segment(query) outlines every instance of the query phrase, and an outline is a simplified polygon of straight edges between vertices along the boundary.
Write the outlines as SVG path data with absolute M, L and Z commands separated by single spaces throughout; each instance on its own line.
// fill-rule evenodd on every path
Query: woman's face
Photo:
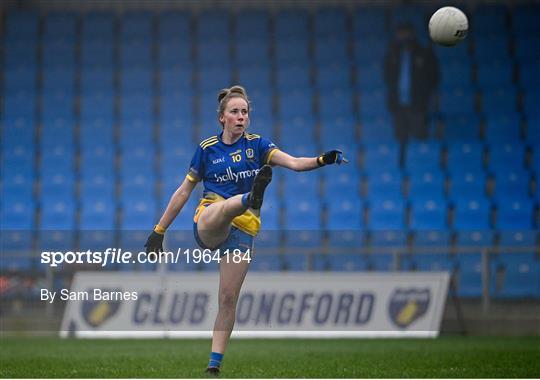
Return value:
M 225 132 L 228 132 L 236 135 L 241 134 L 246 130 L 249 124 L 249 116 L 248 105 L 246 101 L 242 98 L 238 97 L 234 97 L 229 100 L 222 115 L 219 116 L 219 120 L 222 124 Z

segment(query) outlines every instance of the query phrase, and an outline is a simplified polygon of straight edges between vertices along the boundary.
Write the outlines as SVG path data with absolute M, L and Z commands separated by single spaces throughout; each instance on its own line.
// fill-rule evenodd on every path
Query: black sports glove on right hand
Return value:
M 148 238 L 144 246 L 146 247 L 146 252 L 149 256 L 152 255 L 157 255 L 163 252 L 163 244 L 164 234 L 160 234 L 154 231 L 152 231 L 152 232 Z
M 338 150 L 332 150 L 327 152 L 326 152 L 321 155 L 318 157 L 317 162 L 319 166 L 323 166 L 332 164 L 336 164 L 340 165 L 343 162 L 347 163 L 349 161 L 348 160 L 344 158 L 342 151 Z

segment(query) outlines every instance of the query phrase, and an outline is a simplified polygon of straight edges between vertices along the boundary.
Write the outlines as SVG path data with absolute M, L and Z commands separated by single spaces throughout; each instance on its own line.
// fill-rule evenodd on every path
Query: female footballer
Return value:
M 194 234 L 198 244 L 204 249 L 219 250 L 220 255 L 230 254 L 225 252 L 251 252 L 253 241 L 260 228 L 260 210 L 265 190 L 272 178 L 272 164 L 297 171 L 307 171 L 331 164 L 340 164 L 347 161 L 340 150 L 333 150 L 312 158 L 294 157 L 280 150 L 270 141 L 258 135 L 246 132 L 250 121 L 250 103 L 245 89 L 240 86 L 234 86 L 220 91 L 218 95 L 218 119 L 223 131 L 218 135 L 203 140 L 196 149 L 186 178 L 172 196 L 164 213 L 145 243 L 147 253 L 164 251 L 162 247 L 165 232 L 183 207 L 198 182 L 203 181 L 204 192 L 194 216 Z M 229 260 L 221 260 L 219 264 L 220 276 L 218 310 L 213 332 L 211 352 L 207 372 L 212 375 L 218 375 L 223 357 L 235 322 L 236 306 L 240 291 L 249 266 L 249 260 L 240 260 L 239 264 Z

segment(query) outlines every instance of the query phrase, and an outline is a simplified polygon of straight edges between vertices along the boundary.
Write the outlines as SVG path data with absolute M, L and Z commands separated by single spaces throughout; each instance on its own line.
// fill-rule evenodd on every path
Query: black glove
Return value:
M 147 252 L 149 258 L 154 255 L 159 254 L 163 252 L 163 244 L 164 234 L 161 234 L 154 231 L 152 231 L 152 232 L 149 236 L 144 246 L 146 247 L 146 254 Z
M 342 151 L 338 150 L 333 150 L 326 152 L 319 156 L 317 160 L 317 163 L 321 166 L 333 164 L 337 164 L 339 165 L 343 162 L 347 163 L 349 161 L 348 160 L 344 158 Z

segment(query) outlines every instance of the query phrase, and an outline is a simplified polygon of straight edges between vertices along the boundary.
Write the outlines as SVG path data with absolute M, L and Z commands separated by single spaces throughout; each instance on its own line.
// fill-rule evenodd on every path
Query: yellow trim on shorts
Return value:
M 242 215 L 238 216 L 233 219 L 232 224 L 234 226 L 240 230 L 250 235 L 255 237 L 260 230 L 261 222 L 259 216 L 255 215 L 252 211 L 248 209 Z M 208 198 L 201 198 L 193 219 L 194 223 L 197 223 L 201 213 L 210 204 L 224 200 L 224 198 L 216 194 L 207 194 Z

